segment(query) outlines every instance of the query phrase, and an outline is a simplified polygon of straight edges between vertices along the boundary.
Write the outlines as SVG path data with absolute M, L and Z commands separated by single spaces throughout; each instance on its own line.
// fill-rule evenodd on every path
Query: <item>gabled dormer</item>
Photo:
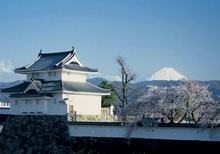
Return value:
M 38 81 L 33 82 L 32 78 L 31 81 L 27 88 L 24 90 L 24 93 L 27 93 L 31 91 L 34 91 L 38 93 L 40 92 L 42 84 L 41 82 L 36 82 Z
M 15 73 L 26 74 L 27 76 L 27 81 L 31 81 L 32 77 L 34 79 L 43 79 L 47 81 L 60 80 L 70 81 L 77 82 L 86 82 L 86 75 L 89 74 L 95 74 L 97 73 L 97 69 L 92 69 L 83 65 L 78 58 L 76 53 L 74 49 L 70 51 L 69 51 L 53 53 L 42 53 L 42 50 L 38 55 L 38 56 L 34 61 L 34 62 L 30 64 L 23 67 L 18 68 L 14 69 Z

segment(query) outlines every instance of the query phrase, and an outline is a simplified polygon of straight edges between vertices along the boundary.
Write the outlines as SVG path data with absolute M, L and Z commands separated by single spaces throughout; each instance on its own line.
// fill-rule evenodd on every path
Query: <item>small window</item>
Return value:
M 15 100 L 15 105 L 18 105 L 19 101 L 17 100 Z
M 38 77 L 39 77 L 39 73 L 35 73 L 35 76 Z
M 48 72 L 48 76 L 51 77 L 52 77 L 52 72 Z
M 35 73 L 32 73 L 32 78 L 35 78 Z
M 39 99 L 37 99 L 36 102 L 36 104 L 39 104 Z
M 56 99 L 53 99 L 53 104 L 56 104 Z
M 27 112 L 22 112 L 23 114 L 27 114 Z
M 67 76 L 70 76 L 70 72 L 67 72 Z
M 53 77 L 55 77 L 56 76 L 56 72 L 53 72 Z
M 31 104 L 31 100 L 27 99 L 25 100 L 25 104 Z

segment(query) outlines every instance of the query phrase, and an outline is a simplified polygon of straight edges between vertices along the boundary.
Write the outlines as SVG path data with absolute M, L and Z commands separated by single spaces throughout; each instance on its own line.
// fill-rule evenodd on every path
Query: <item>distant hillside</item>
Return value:
M 87 83 L 88 82 L 94 85 L 98 85 L 106 79 L 100 78 L 90 78 L 92 79 L 87 79 Z
M 212 95 L 214 99 L 218 99 L 219 101 L 220 97 L 220 81 L 214 80 L 210 81 L 205 81 L 201 83 L 204 83 L 202 84 L 209 85 L 209 88 L 208 88 L 211 93 L 212 91 Z
M 19 81 L 9 82 L 0 82 L 0 90 L 6 88 L 14 86 L 19 84 L 23 82 L 22 80 L 17 80 Z M 0 93 L 0 102 L 10 102 L 9 97 L 6 95 L 8 94 Z
M 22 80 L 16 80 L 18 81 L 10 82 L 0 82 L 0 89 L 2 89 L 14 86 L 23 82 Z
M 182 81 L 176 81 L 158 80 L 155 80 L 151 81 L 143 81 L 135 83 L 131 83 L 130 86 L 136 88 L 140 89 L 141 92 L 147 92 L 145 91 L 149 88 L 146 88 L 151 85 L 152 86 L 165 87 L 165 86 L 169 87 L 172 86 L 176 86 L 182 83 L 180 82 Z M 199 81 L 200 83 L 205 85 L 209 85 L 209 86 L 208 90 L 212 93 L 212 97 L 215 99 L 220 99 L 219 95 L 220 97 L 220 81 L 218 80 L 212 80 L 210 81 Z M 92 78 L 94 79 L 90 79 L 87 81 L 95 85 L 98 85 L 105 79 L 101 78 Z M 121 83 L 117 81 L 115 81 L 113 82 L 109 81 L 110 83 L 119 84 Z

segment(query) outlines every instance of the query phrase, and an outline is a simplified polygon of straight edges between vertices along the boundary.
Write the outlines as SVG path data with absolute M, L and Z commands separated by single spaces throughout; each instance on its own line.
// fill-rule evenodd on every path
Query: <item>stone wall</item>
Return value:
M 93 122 L 91 121 L 96 122 L 114 122 L 115 120 L 113 115 L 77 115 L 77 116 L 76 120 L 79 121 L 88 121 Z
M 0 134 L 0 150 L 2 154 L 7 153 L 19 153 L 17 154 L 24 153 L 69 153 L 74 150 L 72 150 L 72 145 L 71 139 L 69 136 L 66 118 L 66 116 L 30 116 L 9 116 L 5 118 L 1 118 L 0 126 L 1 124 L 4 128 Z

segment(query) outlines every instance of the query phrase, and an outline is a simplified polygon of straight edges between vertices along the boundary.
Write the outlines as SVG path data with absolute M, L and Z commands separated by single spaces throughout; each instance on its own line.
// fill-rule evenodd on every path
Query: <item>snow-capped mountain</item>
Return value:
M 175 81 L 183 79 L 187 79 L 185 76 L 179 73 L 173 68 L 169 68 L 165 67 L 166 68 L 163 68 L 156 72 L 151 76 L 149 80 L 151 81 L 154 80 L 166 80 L 168 81 L 173 80 Z

